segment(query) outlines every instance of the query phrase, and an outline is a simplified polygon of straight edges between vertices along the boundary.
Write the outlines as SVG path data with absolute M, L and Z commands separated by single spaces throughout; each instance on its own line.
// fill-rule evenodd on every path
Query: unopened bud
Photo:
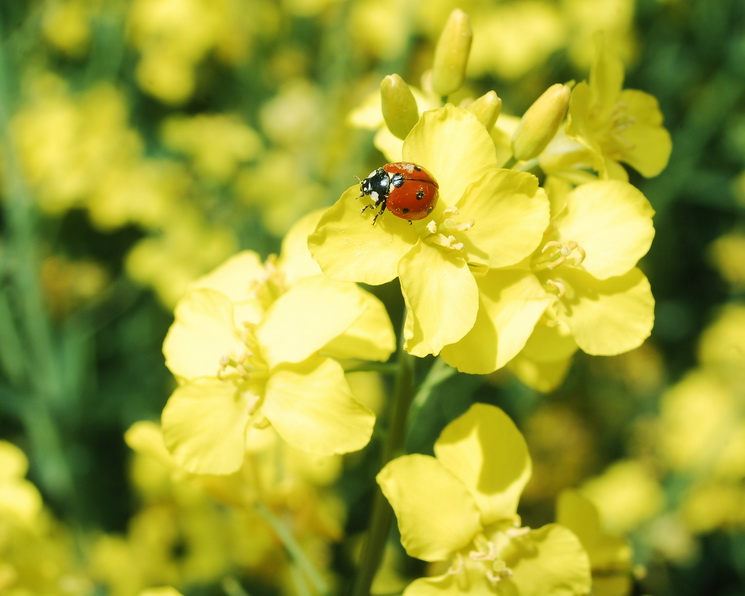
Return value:
M 531 159 L 539 155 L 555 135 L 564 118 L 569 102 L 571 91 L 570 86 L 563 84 L 555 84 L 548 88 L 530 107 L 525 113 L 513 136 L 512 144 L 514 157 L 519 161 Z
M 472 40 L 472 31 L 468 15 L 460 9 L 455 9 L 451 13 L 438 41 L 435 49 L 433 67 L 433 91 L 442 96 L 448 96 L 462 86 L 465 76 L 465 72 Z
M 497 120 L 501 112 L 502 105 L 502 101 L 498 96 L 496 92 L 492 90 L 477 99 L 466 108 L 475 115 L 488 131 L 491 131 Z
M 419 116 L 417 104 L 412 92 L 403 79 L 397 74 L 385 76 L 380 85 L 382 113 L 390 132 L 400 139 L 404 139 L 418 120 Z

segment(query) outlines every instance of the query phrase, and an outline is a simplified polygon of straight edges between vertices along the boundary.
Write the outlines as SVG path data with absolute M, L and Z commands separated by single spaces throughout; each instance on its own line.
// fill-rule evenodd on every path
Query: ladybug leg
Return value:
M 372 225 L 375 225 L 376 220 L 382 215 L 386 208 L 386 202 L 384 199 L 381 203 L 381 207 L 378 213 L 374 216 L 373 220 Z M 370 206 L 372 205 L 367 205 Z

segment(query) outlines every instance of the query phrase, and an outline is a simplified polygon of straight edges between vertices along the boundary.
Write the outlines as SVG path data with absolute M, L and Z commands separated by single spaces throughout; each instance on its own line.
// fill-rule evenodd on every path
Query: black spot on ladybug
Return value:
M 422 171 L 422 167 L 421 166 L 415 165 L 414 168 L 414 170 L 418 171 Z
M 404 213 L 408 213 L 409 211 L 409 209 L 407 208 L 403 208 L 402 211 Z
M 418 200 L 422 200 L 424 197 L 424 191 L 422 190 L 418 190 L 416 194 L 416 199 Z

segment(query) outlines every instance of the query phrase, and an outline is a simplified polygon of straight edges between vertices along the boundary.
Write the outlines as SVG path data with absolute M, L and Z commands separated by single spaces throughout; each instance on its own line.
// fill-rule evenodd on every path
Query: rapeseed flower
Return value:
M 620 162 L 630 165 L 646 178 L 658 175 L 666 167 L 672 148 L 671 137 L 662 124 L 662 115 L 655 97 L 642 91 L 622 88 L 624 76 L 623 63 L 608 52 L 598 43 L 598 48 L 590 73 L 589 82 L 581 82 L 574 87 L 569 106 L 568 134 L 587 148 L 593 156 L 593 166 L 602 178 L 627 180 L 628 176 Z
M 195 473 L 227 474 L 238 469 L 243 461 L 248 429 L 273 426 L 281 438 L 295 448 L 322 456 L 362 449 L 370 439 L 375 415 L 353 397 L 337 358 L 386 360 L 394 348 L 394 336 L 381 302 L 354 284 L 332 280 L 324 276 L 305 273 L 316 266 L 308 257 L 304 242 L 297 242 L 297 233 L 289 234 L 286 246 L 290 255 L 262 264 L 255 253 L 243 252 L 201 281 L 176 305 L 176 319 L 163 344 L 167 365 L 180 382 L 163 411 L 164 441 L 178 464 Z M 315 225 L 315 219 L 302 219 L 301 226 Z M 301 246 L 305 254 L 294 249 Z
M 318 228 L 309 238 L 311 253 L 326 274 L 335 279 L 378 285 L 399 278 L 408 310 L 405 328 L 405 348 L 413 355 L 437 354 L 447 345 L 461 340 L 473 327 L 479 312 L 480 294 L 479 278 L 484 277 L 487 291 L 499 292 L 499 282 L 485 276 L 492 270 L 517 265 L 536 248 L 548 223 L 549 210 L 547 197 L 532 174 L 499 169 L 493 141 L 475 115 L 467 110 L 449 105 L 423 114 L 403 143 L 402 159 L 421 165 L 434 175 L 439 184 L 440 196 L 437 206 L 428 218 L 411 223 L 385 213 L 373 227 L 370 218 L 360 214 L 359 186 L 350 187 L 321 219 Z
M 541 391 L 548 391 L 558 386 L 567 373 L 573 354 L 579 349 L 590 355 L 616 355 L 637 348 L 650 335 L 654 320 L 654 300 L 648 280 L 635 264 L 649 250 L 654 234 L 652 219 L 654 211 L 642 193 L 628 183 L 610 180 L 599 180 L 568 190 L 554 184 L 551 196 L 552 221 L 538 249 L 525 264 L 540 285 L 551 298 L 519 354 L 509 362 L 510 369 L 526 384 Z
M 650 335 L 654 319 L 654 301 L 648 279 L 635 265 L 648 251 L 654 236 L 652 218 L 654 211 L 642 193 L 628 183 L 610 180 L 600 180 L 577 187 L 554 202 L 552 222 L 540 246 L 531 259 L 530 267 L 545 288 L 554 295 L 554 301 L 546 311 L 543 323 L 552 327 L 555 341 L 565 345 L 564 351 L 571 355 L 571 348 L 565 344 L 573 340 L 580 349 L 591 355 L 616 355 L 637 347 Z
M 400 457 L 387 464 L 377 476 L 378 483 L 396 513 L 403 546 L 409 555 L 432 563 L 441 562 L 448 567 L 441 575 L 416 580 L 405 589 L 405 596 L 476 594 L 520 595 L 587 594 L 590 589 L 590 567 L 588 557 L 576 536 L 562 525 L 550 524 L 536 530 L 522 526 L 516 512 L 520 495 L 530 477 L 532 464 L 524 439 L 510 419 L 497 407 L 477 403 L 445 428 L 434 446 L 435 457 L 417 454 Z

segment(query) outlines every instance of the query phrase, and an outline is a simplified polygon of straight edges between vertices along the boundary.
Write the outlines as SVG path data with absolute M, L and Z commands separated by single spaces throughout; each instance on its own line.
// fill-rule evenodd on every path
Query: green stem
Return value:
M 399 368 L 398 363 L 388 363 L 364 362 L 345 369 L 345 373 L 366 372 L 376 372 L 380 374 L 394 374 L 398 372 Z
M 255 505 L 257 511 L 270 525 L 280 540 L 287 551 L 292 561 L 298 570 L 303 572 L 312 585 L 316 592 L 325 595 L 330 594 L 329 587 L 305 554 L 287 525 L 261 502 L 257 502 Z
M 416 420 L 419 413 L 435 387 L 458 372 L 446 364 L 442 358 L 437 358 L 419 388 L 413 400 L 409 415 L 410 427 Z
M 367 539 L 362 554 L 361 565 L 352 584 L 351 596 L 369 596 L 373 580 L 382 560 L 394 513 L 381 491 L 378 488 L 375 492 Z M 408 354 L 400 344 L 398 354 L 398 373 L 396 379 L 388 430 L 383 448 L 380 469 L 403 450 L 406 437 L 408 412 L 414 395 L 413 385 L 414 373 L 414 357 Z

